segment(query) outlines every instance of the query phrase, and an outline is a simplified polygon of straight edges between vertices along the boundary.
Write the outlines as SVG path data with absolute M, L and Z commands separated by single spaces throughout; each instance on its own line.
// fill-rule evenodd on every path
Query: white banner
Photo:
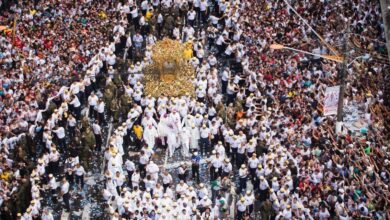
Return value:
M 325 116 L 337 114 L 338 103 L 340 90 L 340 86 L 336 86 L 332 87 L 327 87 L 325 92 L 324 105 L 324 114 Z

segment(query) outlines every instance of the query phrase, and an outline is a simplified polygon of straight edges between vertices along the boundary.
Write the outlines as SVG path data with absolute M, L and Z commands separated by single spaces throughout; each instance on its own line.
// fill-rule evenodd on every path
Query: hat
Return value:
M 247 165 L 243 164 L 241 166 L 242 169 L 246 168 L 246 166 Z
M 241 197 L 240 201 L 243 202 L 245 201 L 245 198 L 243 197 Z

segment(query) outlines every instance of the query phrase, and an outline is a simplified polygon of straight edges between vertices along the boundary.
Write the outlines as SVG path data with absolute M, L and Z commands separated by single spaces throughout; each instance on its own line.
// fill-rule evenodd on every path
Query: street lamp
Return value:
M 361 59 L 365 61 L 371 58 L 370 54 L 365 54 L 363 55 L 355 58 L 348 64 L 348 68 L 352 63 L 353 65 L 353 62 L 359 59 Z
M 323 58 L 329 60 L 335 61 L 339 63 L 342 63 L 344 59 L 343 58 L 343 57 L 331 55 L 315 54 L 310 52 L 297 49 L 289 47 L 279 44 L 272 44 L 271 46 L 270 44 L 270 49 L 279 50 L 284 49 L 289 50 L 306 54 Z

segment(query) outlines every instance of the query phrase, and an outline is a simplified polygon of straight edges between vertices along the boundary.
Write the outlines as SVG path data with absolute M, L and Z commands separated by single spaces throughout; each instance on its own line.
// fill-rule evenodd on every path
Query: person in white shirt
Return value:
M 187 12 L 187 23 L 192 27 L 194 26 L 196 17 L 196 12 L 193 7 L 192 9 L 191 7 L 190 11 Z
M 107 59 L 107 63 L 108 65 L 113 67 L 116 63 L 116 55 L 111 51 L 110 50 L 106 58 Z
M 143 41 L 144 41 L 143 37 L 140 33 L 139 31 L 137 34 L 133 36 L 133 41 L 135 48 L 139 50 L 140 49 L 142 48 Z
M 56 202 L 57 200 L 57 191 L 58 185 L 54 176 L 50 172 L 49 177 L 49 179 L 48 184 L 50 189 L 53 202 Z
M 57 125 L 55 130 L 52 131 L 56 134 L 58 142 L 58 146 L 62 149 L 65 149 L 66 147 L 65 130 L 63 127 L 59 127 Z
M 185 180 L 182 180 L 178 183 L 180 184 L 177 184 L 176 188 L 176 192 L 179 199 L 182 194 L 185 195 L 185 193 L 186 193 L 188 189 L 188 185 L 183 181 Z
M 241 191 L 245 191 L 247 186 L 247 180 L 248 172 L 247 168 L 245 164 L 242 164 L 238 172 L 240 182 L 239 180 L 239 189 L 240 193 Z
M 330 214 L 328 210 L 325 205 L 321 205 L 318 215 L 319 219 L 322 220 L 326 220 L 330 219 Z
M 60 170 L 59 169 L 59 164 L 60 154 L 55 147 L 55 146 L 53 143 L 50 149 L 51 149 L 51 151 L 49 155 L 49 161 L 48 169 L 49 173 L 58 174 Z
M 183 162 L 182 161 L 178 169 L 178 178 L 183 181 L 186 181 L 188 169 L 186 164 Z
M 41 219 L 44 220 L 54 220 L 54 218 L 51 212 L 48 208 L 45 208 L 43 211 Z
M 86 173 L 84 169 L 84 167 L 79 164 L 77 164 L 75 170 L 75 181 L 78 186 L 80 183 L 80 189 L 82 190 L 84 186 L 84 176 Z
M 75 117 L 78 121 L 80 118 L 81 108 L 81 104 L 77 96 L 76 95 L 72 95 L 70 103 L 72 112 L 75 114 Z
M 102 133 L 100 125 L 99 125 L 96 120 L 92 125 L 93 132 L 95 137 L 96 143 L 96 148 L 97 152 L 101 152 L 102 140 Z
M 89 117 L 93 119 L 94 118 L 96 118 L 97 114 L 96 110 L 95 109 L 95 108 L 98 103 L 98 99 L 99 99 L 95 93 L 93 92 L 91 92 L 91 94 L 88 98 L 89 113 Z
M 146 169 L 147 175 L 150 175 L 153 180 L 157 182 L 158 180 L 158 174 L 160 170 L 158 166 L 152 161 L 150 161 L 148 165 L 147 164 Z
M 162 180 L 163 184 L 164 192 L 165 193 L 169 185 L 172 183 L 173 179 L 171 175 L 167 170 L 165 170 L 162 176 Z
M 203 124 L 199 131 L 200 133 L 200 151 L 201 155 L 203 155 L 210 150 L 210 142 L 211 134 L 210 129 L 205 125 L 207 124 Z
M 69 136 L 72 140 L 75 135 L 77 122 L 75 118 L 74 118 L 72 114 L 69 114 L 68 118 L 67 119 L 67 129 L 69 132 Z
M 140 174 L 139 170 L 135 170 L 131 177 L 131 187 L 133 190 L 136 186 L 138 189 L 140 180 L 141 176 L 140 178 Z
M 65 208 L 68 213 L 70 210 L 70 196 L 69 191 L 70 185 L 66 178 L 65 177 L 62 179 L 61 188 L 61 193 L 63 200 L 65 204 Z
M 208 16 L 208 12 L 207 14 L 208 8 L 208 1 L 206 0 L 201 0 L 199 4 L 200 8 L 200 23 L 201 21 L 202 25 L 206 25 L 207 24 Z
M 238 220 L 242 220 L 247 209 L 247 207 L 246 202 L 244 197 L 240 197 L 242 198 L 238 201 L 237 200 L 236 207 L 236 215 Z
M 126 179 L 124 175 L 119 171 L 118 170 L 115 174 L 114 178 L 113 176 L 113 180 L 115 183 L 117 192 L 118 192 L 119 195 L 121 191 L 121 189 Z
M 246 204 L 246 205 L 248 208 L 248 214 L 251 215 L 252 211 L 253 213 L 254 207 L 255 197 L 253 193 L 254 192 L 248 191 L 247 191 L 245 196 L 244 196 Z
M 97 112 L 97 116 L 99 123 L 99 124 L 103 124 L 104 125 L 106 123 L 104 114 L 105 108 L 105 104 L 103 100 L 101 99 L 99 99 L 97 105 L 94 107 L 96 107 L 95 111 Z
M 248 163 L 249 169 L 251 176 L 252 179 L 256 177 L 256 172 L 258 165 L 260 162 L 256 156 L 256 154 L 254 153 L 251 155 L 253 156 L 248 159 Z
M 202 46 L 199 46 L 198 51 L 196 53 L 198 59 L 201 64 L 203 62 L 203 58 L 205 54 L 205 52 Z

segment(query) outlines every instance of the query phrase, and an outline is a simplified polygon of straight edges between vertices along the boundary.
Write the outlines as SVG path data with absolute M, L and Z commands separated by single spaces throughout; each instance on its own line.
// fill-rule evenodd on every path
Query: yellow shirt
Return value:
M 153 15 L 153 13 L 149 11 L 147 11 L 145 17 L 146 21 L 150 21 L 149 20 Z
M 8 181 L 10 177 L 10 173 L 8 172 L 3 172 L 0 177 L 0 179 L 5 180 L 3 181 Z
M 99 13 L 99 17 L 103 19 L 106 19 L 107 17 L 106 13 L 102 11 Z
M 186 48 L 188 49 L 185 49 L 184 53 L 184 57 L 186 60 L 190 60 L 193 56 L 193 50 L 190 48 Z
M 140 125 L 136 125 L 133 127 L 134 131 L 134 132 L 138 139 L 142 139 L 143 131 L 142 127 Z

